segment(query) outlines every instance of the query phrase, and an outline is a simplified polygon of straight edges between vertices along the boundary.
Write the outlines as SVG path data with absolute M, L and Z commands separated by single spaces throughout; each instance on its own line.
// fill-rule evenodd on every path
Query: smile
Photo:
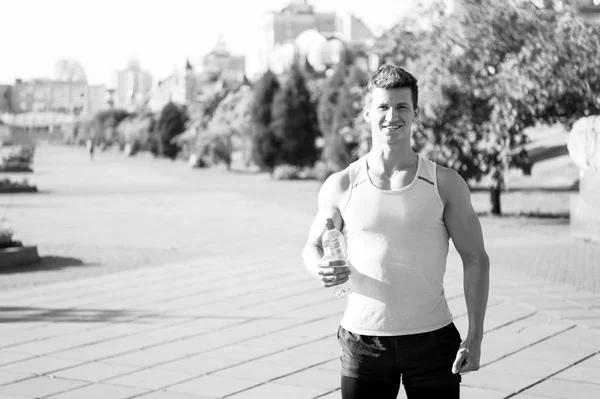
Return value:
M 396 130 L 403 127 L 403 125 L 385 125 L 384 124 L 383 129 L 392 130 Z

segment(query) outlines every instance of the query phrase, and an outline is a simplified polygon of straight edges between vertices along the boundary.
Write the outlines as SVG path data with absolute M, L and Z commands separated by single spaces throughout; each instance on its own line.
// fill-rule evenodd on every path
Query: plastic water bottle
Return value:
M 345 240 L 343 235 L 340 231 L 336 229 L 332 219 L 328 218 L 326 221 L 326 230 L 323 235 L 322 242 L 324 253 L 323 259 L 328 260 L 342 260 L 347 261 L 347 252 Z M 351 279 L 350 278 L 342 284 L 332 287 L 334 294 L 337 298 L 346 298 L 352 291 Z

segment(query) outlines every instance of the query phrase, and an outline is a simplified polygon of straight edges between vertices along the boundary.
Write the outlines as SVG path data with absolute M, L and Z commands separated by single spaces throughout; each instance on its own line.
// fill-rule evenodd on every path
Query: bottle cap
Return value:
M 331 230 L 336 228 L 335 227 L 333 220 L 334 219 L 328 218 L 327 217 L 325 225 L 327 230 Z

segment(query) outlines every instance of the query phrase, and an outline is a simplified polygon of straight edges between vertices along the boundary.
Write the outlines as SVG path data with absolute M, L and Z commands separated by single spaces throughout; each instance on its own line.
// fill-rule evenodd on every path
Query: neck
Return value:
M 380 168 L 386 171 L 393 171 L 401 169 L 405 169 L 414 165 L 418 156 L 413 150 L 411 146 L 404 146 L 396 148 L 391 148 L 390 146 L 382 145 L 378 146 L 374 145 L 367 155 L 369 163 L 372 167 Z

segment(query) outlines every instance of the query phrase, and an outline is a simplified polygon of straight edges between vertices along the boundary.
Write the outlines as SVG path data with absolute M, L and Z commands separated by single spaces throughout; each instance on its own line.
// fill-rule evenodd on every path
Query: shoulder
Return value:
M 436 164 L 436 169 L 438 188 L 441 198 L 446 206 L 458 201 L 461 202 L 465 200 L 470 202 L 470 192 L 467 184 L 463 178 L 453 169 L 437 165 Z
M 319 203 L 324 204 L 329 203 L 327 204 L 338 206 L 341 198 L 348 190 L 350 185 L 350 173 L 349 168 L 344 169 L 344 170 L 334 173 L 327 178 L 322 185 L 319 192 Z

